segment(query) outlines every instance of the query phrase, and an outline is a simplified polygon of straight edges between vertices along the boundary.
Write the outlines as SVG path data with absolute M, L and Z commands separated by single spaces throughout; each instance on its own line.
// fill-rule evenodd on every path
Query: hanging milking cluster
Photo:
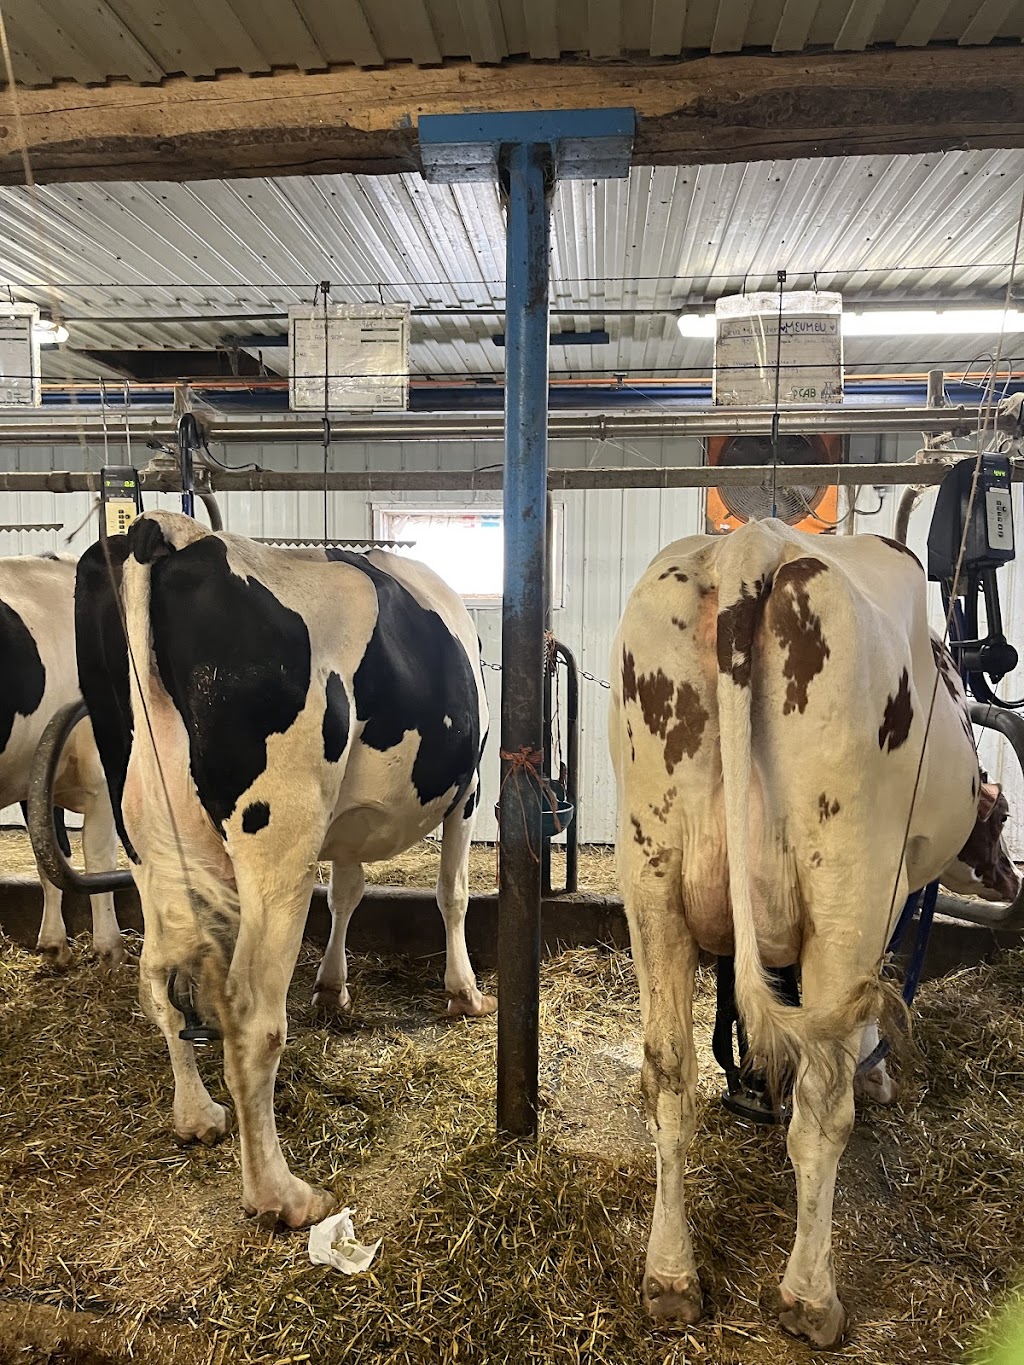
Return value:
M 1012 461 L 1004 454 L 986 454 L 956 462 L 940 485 L 928 538 L 928 576 L 940 583 L 943 605 L 950 623 L 949 645 L 969 691 L 981 702 L 1012 710 L 1024 706 L 1024 697 L 1014 701 L 1000 699 L 991 687 L 1018 666 L 1018 653 L 1004 636 L 996 571 L 1015 558 L 1011 496 Z M 985 600 L 986 635 L 980 635 L 979 596 Z

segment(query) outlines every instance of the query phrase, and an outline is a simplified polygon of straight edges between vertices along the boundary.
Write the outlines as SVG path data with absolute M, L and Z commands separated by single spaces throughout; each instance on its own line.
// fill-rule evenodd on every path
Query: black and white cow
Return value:
M 754 1055 L 795 1072 L 788 1145 L 797 1183 L 797 1237 L 781 1285 L 782 1325 L 823 1347 L 842 1336 L 846 1315 L 837 1295 L 830 1238 L 837 1165 L 854 1122 L 854 1071 L 859 1053 L 876 1040 L 875 1020 L 894 1004 L 878 973 L 888 936 L 909 892 L 941 877 L 952 888 L 1012 899 L 1020 883 L 1000 837 L 1009 809 L 998 787 L 983 782 L 960 678 L 928 628 L 925 573 L 906 548 L 873 536 L 808 536 L 774 520 L 748 524 L 725 537 L 696 536 L 662 549 L 634 589 L 620 624 L 613 652 L 610 740 L 618 788 L 617 858 L 639 982 L 644 1026 L 643 1098 L 657 1150 L 657 1190 L 643 1292 L 655 1317 L 697 1321 L 702 1292 L 686 1220 L 684 1171 L 696 1120 L 692 996 L 698 949 L 735 957 L 736 995 Z M 763 969 L 800 965 L 803 1007 L 782 1003 Z
M 27 801 L 31 765 L 43 731 L 57 709 L 80 698 L 75 662 L 73 607 L 76 561 L 68 556 L 0 557 L 0 807 Z M 87 871 L 107 871 L 116 865 L 116 838 L 108 792 L 88 719 L 76 726 L 64 750 L 56 778 L 55 797 L 58 808 L 83 814 L 83 852 Z M 71 959 L 58 889 L 47 880 L 40 867 L 44 906 L 37 947 L 59 968 L 66 968 Z M 111 893 L 92 896 L 94 947 L 102 964 L 112 967 L 121 961 L 123 949 Z
M 181 1137 L 212 1141 L 225 1132 L 226 1116 L 199 1080 L 192 1044 L 178 1037 L 184 1020 L 167 995 L 169 975 L 192 980 L 219 1020 L 224 1039 L 225 1078 L 235 1103 L 241 1136 L 244 1206 L 299 1227 L 324 1217 L 334 1200 L 291 1174 L 281 1151 L 274 1122 L 273 1089 L 287 1029 L 286 1001 L 320 857 L 331 860 L 332 934 L 315 982 L 320 1004 L 347 1007 L 345 934 L 363 891 L 362 863 L 393 856 L 443 824 L 437 896 L 447 933 L 446 987 L 452 1014 L 482 1015 L 497 1003 L 479 991 L 466 949 L 467 870 L 487 716 L 476 635 L 461 599 L 425 566 L 385 553 L 271 549 L 235 535 L 210 533 L 182 515 L 160 512 L 141 517 L 128 534 L 83 555 L 76 597 L 80 676 L 134 869 L 146 923 L 139 993 L 144 1008 L 165 1034 L 175 1078 L 174 1128 Z M 126 617 L 130 660 L 118 619 L 117 582 Z

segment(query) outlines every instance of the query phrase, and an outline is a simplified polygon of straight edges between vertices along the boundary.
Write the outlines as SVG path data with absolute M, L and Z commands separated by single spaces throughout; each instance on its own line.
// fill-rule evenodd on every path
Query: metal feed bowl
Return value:
M 567 798 L 564 784 L 550 779 L 547 784 L 550 794 L 545 793 L 542 817 L 542 832 L 545 838 L 550 839 L 565 831 L 571 823 L 575 814 L 575 807 Z M 554 799 L 553 808 L 550 797 Z
M 546 779 L 546 791 L 540 796 L 543 803 L 542 818 L 542 837 L 549 840 L 564 832 L 573 821 L 575 814 L 575 805 L 567 799 L 565 785 L 555 779 Z M 495 818 L 500 822 L 500 802 L 494 806 Z

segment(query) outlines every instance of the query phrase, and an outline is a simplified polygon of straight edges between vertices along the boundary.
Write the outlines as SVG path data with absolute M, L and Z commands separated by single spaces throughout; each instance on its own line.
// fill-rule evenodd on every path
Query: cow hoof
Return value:
M 269 1230 L 282 1223 L 293 1229 L 304 1228 L 321 1221 L 337 1208 L 338 1202 L 333 1193 L 312 1186 L 293 1177 L 284 1196 L 274 1196 L 255 1202 L 243 1201 L 246 1212 L 254 1218 L 258 1226 Z
M 652 1319 L 680 1322 L 690 1325 L 696 1324 L 702 1316 L 702 1291 L 697 1275 L 686 1275 L 673 1279 L 664 1279 L 648 1271 L 644 1278 L 643 1293 L 645 1306 Z
M 817 1304 L 795 1298 L 782 1289 L 779 1323 L 785 1331 L 796 1337 L 803 1337 L 819 1348 L 828 1349 L 839 1345 L 844 1335 L 847 1321 L 845 1310 L 837 1296 L 833 1295 L 831 1299 Z
M 98 967 L 104 971 L 114 971 L 124 963 L 125 953 L 123 941 L 119 937 L 116 943 L 102 945 L 94 944 L 94 950 L 96 954 Z
M 45 964 L 52 970 L 63 973 L 68 971 L 72 963 L 73 957 L 70 946 L 66 939 L 53 943 L 37 943 L 37 951 Z
M 483 994 L 478 991 L 461 990 L 448 999 L 447 1012 L 450 1017 L 482 1017 L 496 1012 L 498 1005 L 497 998 L 491 995 Z
M 313 1009 L 319 1013 L 329 1015 L 342 1015 L 347 1016 L 352 1013 L 352 1002 L 347 986 L 338 988 L 317 984 L 314 989 L 312 1000 Z
M 211 1103 L 208 1109 L 190 1119 L 174 1122 L 174 1136 L 179 1145 L 185 1145 L 197 1142 L 205 1146 L 214 1146 L 224 1138 L 231 1129 L 231 1121 L 229 1111 L 219 1104 Z
M 879 1105 L 888 1105 L 893 1103 L 897 1094 L 897 1087 L 883 1065 L 855 1076 L 854 1088 L 856 1096 Z

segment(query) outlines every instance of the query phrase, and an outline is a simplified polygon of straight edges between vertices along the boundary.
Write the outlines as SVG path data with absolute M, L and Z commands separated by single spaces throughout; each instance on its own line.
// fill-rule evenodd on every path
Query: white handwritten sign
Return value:
M 325 374 L 327 378 L 328 408 L 335 411 L 356 411 L 378 409 L 405 409 L 408 403 L 409 353 L 409 305 L 329 305 L 325 316 L 323 304 L 289 308 L 290 353 L 290 406 L 294 409 L 323 409 Z
M 38 322 L 39 314 L 36 305 L 21 303 L 0 304 L 0 407 L 31 407 L 41 405 L 40 356 L 39 342 L 34 332 L 34 325 Z
M 795 290 L 782 296 L 781 312 L 778 295 L 765 292 L 722 299 L 717 301 L 713 399 L 718 405 L 796 405 L 837 404 L 843 402 L 843 363 L 840 294 Z

